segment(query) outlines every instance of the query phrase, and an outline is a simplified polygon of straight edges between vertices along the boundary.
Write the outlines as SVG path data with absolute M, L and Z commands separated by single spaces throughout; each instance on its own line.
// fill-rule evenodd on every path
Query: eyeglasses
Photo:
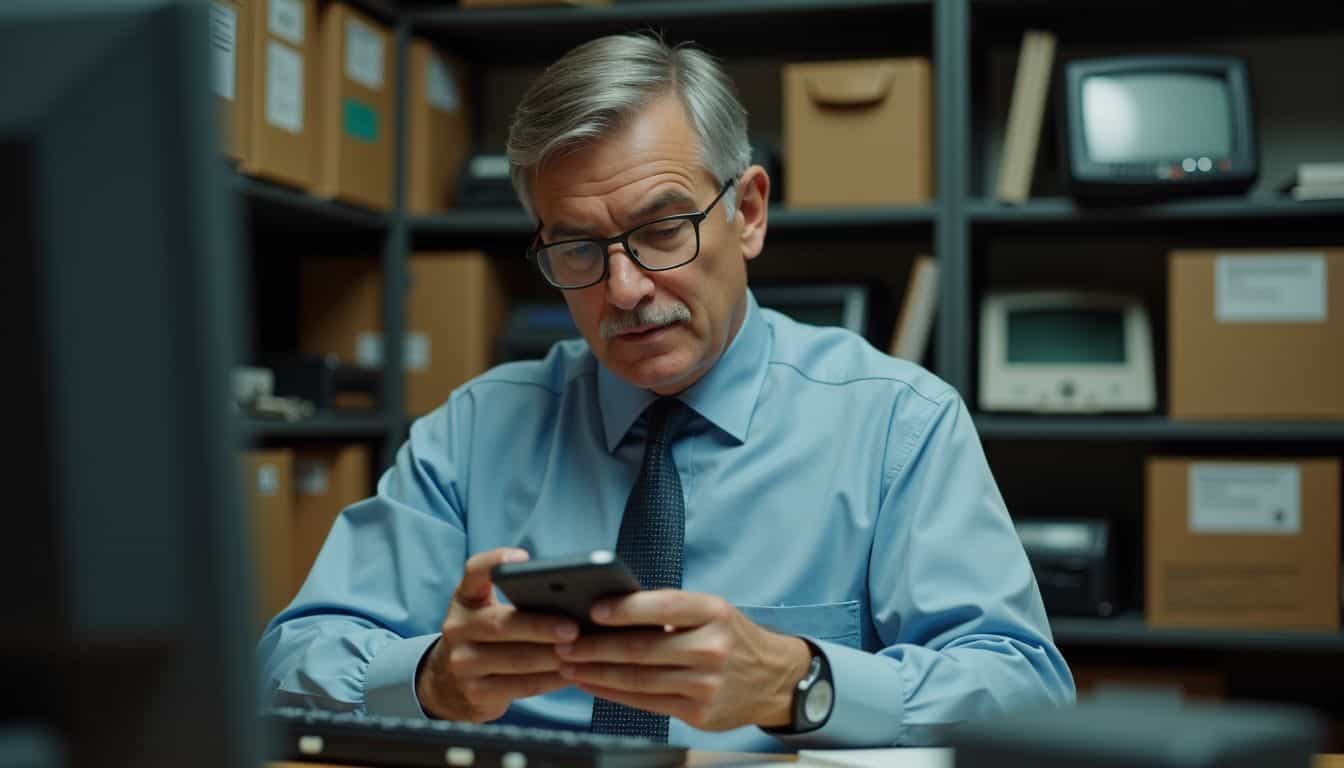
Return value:
M 736 179 L 728 179 L 717 195 L 703 211 L 662 217 L 639 225 L 615 237 L 572 239 L 547 244 L 541 241 L 539 224 L 526 256 L 535 262 L 545 279 L 554 287 L 567 290 L 585 288 L 602 282 L 609 274 L 610 245 L 620 243 L 626 253 L 641 269 L 652 272 L 671 270 L 691 262 L 698 256 L 700 248 L 700 224 L 734 183 Z

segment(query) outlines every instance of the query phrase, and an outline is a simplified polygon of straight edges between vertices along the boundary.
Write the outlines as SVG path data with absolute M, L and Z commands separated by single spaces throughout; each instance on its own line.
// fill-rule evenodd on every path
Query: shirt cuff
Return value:
M 437 633 L 410 638 L 397 638 L 384 645 L 374 656 L 368 666 L 364 689 L 365 713 L 372 715 L 428 719 L 418 700 L 415 683 L 417 670 L 422 657 L 439 637 Z
M 800 733 L 768 732 L 793 748 L 811 746 L 828 747 L 882 747 L 895 745 L 900 738 L 903 718 L 905 686 L 896 660 L 834 643 L 808 638 L 824 655 L 830 667 L 835 697 L 830 716 L 820 728 Z

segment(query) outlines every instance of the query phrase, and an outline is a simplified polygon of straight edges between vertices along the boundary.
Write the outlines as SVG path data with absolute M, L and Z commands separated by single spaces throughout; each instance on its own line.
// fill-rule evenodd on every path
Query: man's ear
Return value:
M 753 165 L 740 177 L 736 192 L 737 214 L 740 218 L 738 231 L 744 259 L 749 260 L 759 255 L 763 248 L 767 226 L 770 179 L 764 168 L 759 165 Z

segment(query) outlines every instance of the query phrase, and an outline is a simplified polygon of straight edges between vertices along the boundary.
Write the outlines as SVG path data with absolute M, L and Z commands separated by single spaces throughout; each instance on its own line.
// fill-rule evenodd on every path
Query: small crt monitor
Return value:
M 1220 194 L 1244 192 L 1258 176 L 1258 150 L 1246 60 L 1232 56 L 1131 56 L 1072 60 L 1063 65 L 1061 111 L 1064 166 L 1070 191 L 1077 196 L 1158 196 L 1188 193 Z
M 1144 305 L 1135 298 L 1097 293 L 1059 291 L 1041 292 L 989 293 L 982 301 L 981 314 L 979 403 L 983 411 L 1028 411 L 1048 413 L 1151 412 L 1156 406 L 1153 342 L 1149 317 Z
M 753 283 L 752 290 L 760 305 L 780 312 L 799 322 L 820 326 L 841 326 L 860 335 L 866 334 L 868 327 L 869 301 L 868 288 L 858 284 Z

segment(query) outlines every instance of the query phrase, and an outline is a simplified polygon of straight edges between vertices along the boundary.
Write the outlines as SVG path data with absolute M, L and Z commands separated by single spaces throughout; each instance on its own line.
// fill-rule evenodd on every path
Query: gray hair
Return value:
M 531 180 L 546 161 L 558 153 L 586 145 L 613 134 L 658 97 L 675 92 L 685 108 L 698 141 L 701 162 L 720 184 L 741 175 L 750 164 L 751 151 L 747 133 L 747 115 L 732 83 L 712 55 L 681 43 L 672 47 L 653 34 L 625 34 L 602 37 L 576 47 L 552 64 L 528 89 L 514 113 L 506 146 L 513 186 L 524 207 L 533 214 Z M 730 189 L 724 200 L 730 221 L 736 208 L 734 191 Z

